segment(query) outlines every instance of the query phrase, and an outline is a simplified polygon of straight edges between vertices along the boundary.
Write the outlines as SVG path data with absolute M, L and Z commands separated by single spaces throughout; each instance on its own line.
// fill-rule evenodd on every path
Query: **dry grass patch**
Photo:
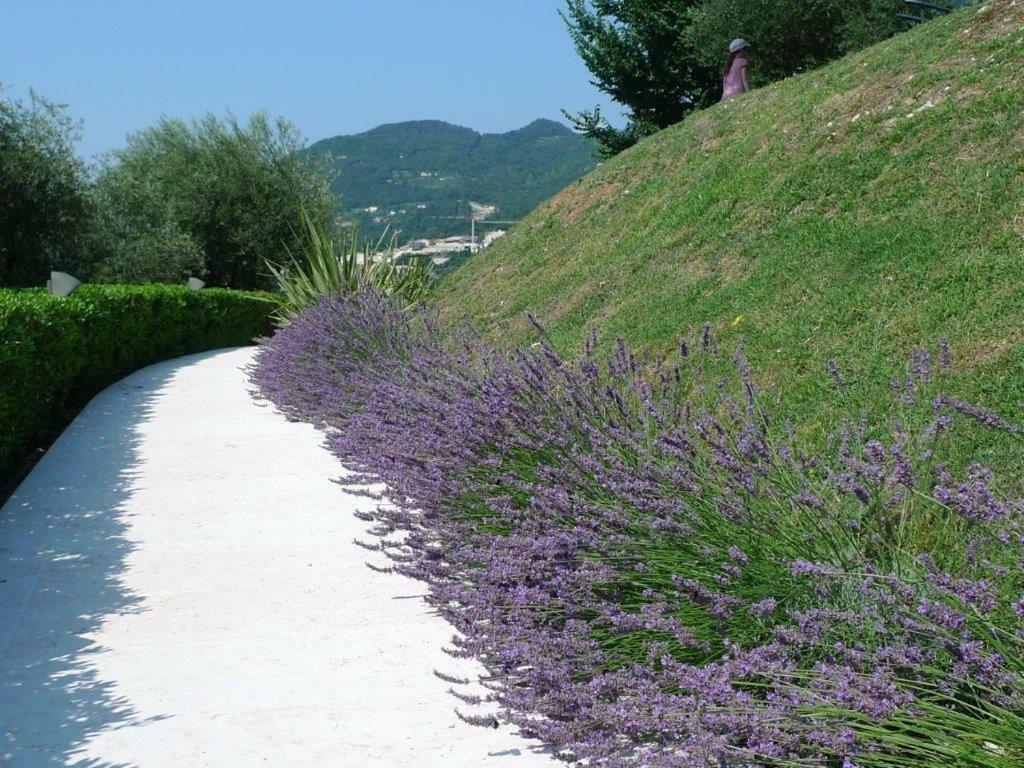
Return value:
M 568 225 L 578 222 L 592 209 L 602 204 L 606 204 L 615 197 L 622 193 L 624 185 L 621 179 L 609 179 L 589 182 L 584 181 L 574 184 L 555 197 L 550 204 L 553 211 L 564 225 Z
M 998 360 L 1024 344 L 1024 329 L 1016 328 L 1003 337 L 993 337 L 977 340 L 963 350 L 958 350 L 957 359 L 957 368 L 963 371 L 969 371 L 979 367 L 983 367 Z

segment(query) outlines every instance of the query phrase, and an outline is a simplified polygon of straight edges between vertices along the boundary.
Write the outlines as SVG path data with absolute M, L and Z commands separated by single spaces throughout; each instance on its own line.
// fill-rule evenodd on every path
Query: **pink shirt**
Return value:
M 743 75 L 743 69 L 747 67 L 748 61 L 745 54 L 741 54 L 736 56 L 724 77 L 723 84 L 723 101 L 732 97 L 740 93 L 744 92 Z

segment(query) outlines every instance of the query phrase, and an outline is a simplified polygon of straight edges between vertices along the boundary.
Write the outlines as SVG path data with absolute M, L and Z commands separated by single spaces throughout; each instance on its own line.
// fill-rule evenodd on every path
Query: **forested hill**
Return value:
M 388 224 L 403 239 L 461 234 L 468 230 L 469 202 L 495 206 L 494 219 L 518 219 L 596 166 L 593 144 L 556 121 L 536 120 L 523 128 L 503 134 L 481 134 L 473 130 L 440 121 L 417 121 L 383 125 L 364 133 L 327 139 L 315 143 L 306 151 L 323 156 L 334 175 L 332 188 L 341 198 L 341 211 L 350 218 L 358 218 L 367 234 L 379 234 Z

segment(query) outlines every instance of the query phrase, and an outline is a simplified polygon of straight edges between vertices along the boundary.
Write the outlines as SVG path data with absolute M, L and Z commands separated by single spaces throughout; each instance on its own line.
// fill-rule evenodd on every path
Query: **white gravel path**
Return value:
M 331 481 L 343 471 L 310 425 L 292 423 L 251 399 L 242 367 L 252 359 L 248 348 L 191 356 L 141 370 L 96 397 L 43 458 L 0 514 L 0 766 L 86 766 L 93 768 L 303 767 L 386 768 L 530 768 L 557 764 L 534 745 L 506 730 L 486 730 L 462 724 L 453 715 L 454 700 L 431 671 L 466 672 L 440 650 L 452 631 L 423 604 L 419 584 L 365 568 L 368 553 L 351 543 L 364 527 L 350 512 L 371 502 L 346 495 Z

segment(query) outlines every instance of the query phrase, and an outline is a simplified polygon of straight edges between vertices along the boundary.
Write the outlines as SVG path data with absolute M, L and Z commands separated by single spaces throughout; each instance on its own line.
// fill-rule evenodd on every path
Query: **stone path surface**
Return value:
M 364 567 L 369 554 L 352 543 L 365 527 L 350 513 L 370 501 L 345 495 L 333 481 L 343 471 L 311 426 L 288 422 L 271 408 L 252 401 L 243 369 L 253 350 L 235 349 L 182 358 L 139 371 L 96 397 L 43 458 L 0 514 L 0 766 L 86 766 L 90 768 L 312 767 L 371 768 L 531 768 L 556 764 L 535 745 L 505 730 L 478 729 L 455 719 L 455 701 L 431 671 L 466 672 L 440 649 L 452 632 L 421 600 L 421 585 L 398 577 L 377 574 Z

